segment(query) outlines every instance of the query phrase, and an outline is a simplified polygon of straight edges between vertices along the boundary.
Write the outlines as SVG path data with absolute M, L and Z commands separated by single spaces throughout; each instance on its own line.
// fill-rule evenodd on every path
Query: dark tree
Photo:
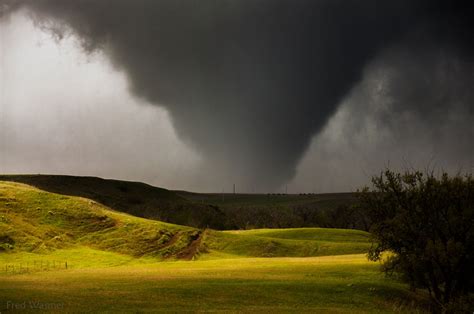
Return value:
M 364 189 L 360 194 L 361 205 L 371 223 L 370 229 L 375 241 L 369 253 L 369 260 L 383 260 L 383 269 L 390 274 L 398 274 L 408 281 L 413 289 L 417 287 L 426 288 L 441 311 L 446 311 L 460 305 L 459 300 L 466 300 L 474 287 L 474 185 L 472 175 L 458 175 L 451 177 L 444 173 L 440 176 L 418 172 L 408 172 L 401 174 L 387 170 L 379 176 L 372 179 L 373 187 Z

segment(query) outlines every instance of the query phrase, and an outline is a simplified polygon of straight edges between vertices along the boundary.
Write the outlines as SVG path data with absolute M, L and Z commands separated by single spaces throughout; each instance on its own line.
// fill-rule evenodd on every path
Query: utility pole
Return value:
M 233 194 L 235 194 L 235 182 L 233 185 Z

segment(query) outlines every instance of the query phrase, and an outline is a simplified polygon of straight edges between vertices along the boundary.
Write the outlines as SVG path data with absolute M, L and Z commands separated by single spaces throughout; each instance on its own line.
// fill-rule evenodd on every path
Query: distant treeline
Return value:
M 321 206 L 316 203 L 309 204 L 297 205 L 278 206 L 274 207 L 270 206 L 262 206 L 228 207 L 224 208 L 223 211 L 228 222 L 224 229 L 230 225 L 230 229 L 278 228 L 318 227 L 361 229 L 359 230 L 368 230 L 368 225 L 363 216 L 358 214 L 355 204 L 341 204 L 334 208 Z
M 311 227 L 341 228 L 365 230 L 369 230 L 370 224 L 366 217 L 356 204 L 356 198 L 335 206 L 329 206 L 315 202 L 304 204 L 266 205 L 259 204 L 255 205 L 217 205 L 210 203 L 192 201 L 188 202 L 165 202 L 158 211 L 154 208 L 144 207 L 138 210 L 126 211 L 134 215 L 158 220 L 201 228 L 210 228 L 220 230 L 265 228 L 288 228 Z

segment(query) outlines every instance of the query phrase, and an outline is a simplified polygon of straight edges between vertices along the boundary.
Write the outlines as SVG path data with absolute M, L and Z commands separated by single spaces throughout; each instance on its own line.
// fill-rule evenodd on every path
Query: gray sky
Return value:
M 245 89 L 242 81 L 232 77 L 231 84 L 217 83 L 218 71 L 199 68 L 207 58 L 207 51 L 196 51 L 200 64 L 186 64 L 192 71 L 153 62 L 149 64 L 164 72 L 151 80 L 142 65 L 135 62 L 137 50 L 121 55 L 117 52 L 127 34 L 110 32 L 109 36 L 118 36 L 118 41 L 109 43 L 81 33 L 80 24 L 72 26 L 73 31 L 46 32 L 43 15 L 31 17 L 32 12 L 61 16 L 65 20 L 94 18 L 86 15 L 77 17 L 39 6 L 38 11 L 19 10 L 0 20 L 0 92 L 0 173 L 48 173 L 89 175 L 142 181 L 169 188 L 203 191 L 230 191 L 234 181 L 241 192 L 283 190 L 288 183 L 290 192 L 323 192 L 350 191 L 368 183 L 369 177 L 388 165 L 395 168 L 432 166 L 449 171 L 472 171 L 473 164 L 473 67 L 471 50 L 456 44 L 464 41 L 453 36 L 454 45 L 436 32 L 426 31 L 425 23 L 378 49 L 371 59 L 352 57 L 351 63 L 324 68 L 332 77 L 326 78 L 333 90 L 325 88 L 325 81 L 313 92 L 291 82 L 295 75 L 318 80 L 313 74 L 294 70 L 301 66 L 291 51 L 278 53 L 275 63 L 289 59 L 288 69 L 278 67 L 275 80 L 270 80 L 273 62 L 254 68 L 261 56 L 252 51 L 247 55 L 232 55 L 244 69 L 236 70 L 231 60 L 220 60 L 223 71 L 241 75 L 253 74 L 257 78 L 250 89 Z M 275 101 L 260 89 L 272 91 L 282 87 L 286 91 Z M 350 79 L 337 79 L 355 64 L 359 70 L 348 71 Z M 169 82 L 178 84 L 185 89 L 170 92 Z M 265 39 L 269 48 L 282 49 L 271 39 Z M 202 76 L 205 82 L 186 81 L 187 74 L 192 78 Z M 221 107 L 219 101 L 229 99 L 232 90 L 237 96 Z M 260 101 L 269 103 L 261 108 L 250 105 Z M 421 45 L 417 32 L 429 39 Z M 309 103 L 301 106 L 291 104 L 293 94 L 295 102 Z M 317 93 L 310 101 L 303 93 Z M 319 102 L 332 103 L 326 106 L 310 104 Z M 377 41 L 368 34 L 366 42 Z M 53 34 L 66 35 L 61 41 Z M 336 44 L 336 51 L 345 46 Z M 42 27 L 34 27 L 34 20 Z
M 178 139 L 166 111 L 160 107 L 151 105 L 129 94 L 125 75 L 112 68 L 104 54 L 85 55 L 72 37 L 56 43 L 50 35 L 36 28 L 24 12 L 19 12 L 1 25 L 1 70 L 0 83 L 2 90 L 0 111 L 1 117 L 0 172 L 15 173 L 49 173 L 91 175 L 139 180 L 170 187 L 184 187 L 191 188 L 198 183 L 192 180 L 200 161 L 200 156 Z

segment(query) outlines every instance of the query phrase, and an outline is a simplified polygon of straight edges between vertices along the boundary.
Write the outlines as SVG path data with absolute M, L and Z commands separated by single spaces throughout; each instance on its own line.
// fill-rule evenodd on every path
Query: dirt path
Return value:
M 204 234 L 205 236 L 206 230 L 202 231 L 200 231 L 195 235 L 191 238 L 192 240 L 190 243 L 186 248 L 176 254 L 177 258 L 185 260 L 193 260 L 195 256 L 199 254 L 200 252 L 201 244 Z

